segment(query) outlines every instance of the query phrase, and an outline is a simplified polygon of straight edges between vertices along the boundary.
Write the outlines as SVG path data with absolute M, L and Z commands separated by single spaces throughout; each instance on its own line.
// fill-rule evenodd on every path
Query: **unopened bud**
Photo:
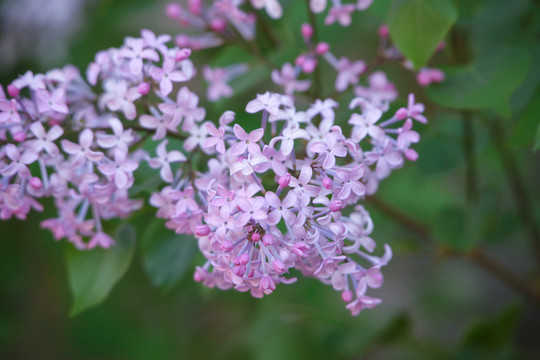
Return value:
M 143 82 L 139 84 L 137 89 L 138 89 L 139 94 L 143 95 L 143 96 L 147 94 L 150 90 L 151 87 L 149 83 L 145 82 Z
M 188 3 L 188 11 L 193 14 L 195 15 L 199 15 L 202 13 L 202 9 L 203 5 L 202 0 L 189 0 Z
M 389 35 L 389 29 L 387 25 L 381 25 L 378 30 L 378 33 L 379 37 L 383 38 L 387 38 Z
M 226 30 L 227 24 L 225 20 L 221 18 L 215 18 L 211 21 L 210 26 L 210 28 L 214 31 L 220 33 L 225 31 Z
M 42 188 L 43 186 L 43 184 L 40 178 L 36 177 L 32 177 L 29 181 L 30 186 L 34 189 L 37 190 Z
M 20 93 L 20 89 L 14 85 L 12 84 L 11 84 L 7 86 L 7 90 L 8 94 L 12 97 L 17 97 Z
M 199 268 L 196 268 L 193 278 L 194 278 L 194 281 L 199 282 L 205 281 L 204 280 L 206 276 L 206 273 L 204 269 L 197 267 Z
M 328 177 L 324 177 L 326 178 L 323 178 L 322 183 L 323 187 L 325 187 L 327 189 L 331 189 L 333 185 L 333 184 L 332 180 Z
M 299 55 L 295 60 L 295 65 L 300 66 L 302 66 L 306 60 L 306 55 L 302 54 L 303 55 Z
M 261 235 L 258 233 L 253 233 L 251 237 L 251 239 L 253 242 L 257 242 L 261 239 Z
M 17 142 L 22 142 L 26 140 L 26 133 L 23 131 L 19 131 L 13 134 L 13 139 Z
M 222 242 L 220 247 L 223 252 L 230 252 L 234 247 L 234 246 L 233 242 L 227 240 L 223 242 Z
M 191 42 L 189 36 L 182 34 L 181 35 L 177 35 L 175 38 L 175 44 L 180 47 L 184 48 L 185 47 L 189 47 Z
M 182 9 L 180 5 L 176 3 L 168 3 L 166 6 L 165 10 L 166 16 L 170 17 L 168 18 L 176 19 L 180 17 L 182 13 Z
M 182 48 L 176 52 L 175 59 L 178 62 L 182 61 L 190 57 L 191 53 L 191 49 L 187 48 Z
M 417 76 L 417 81 L 419 84 L 420 85 L 424 87 L 429 86 L 431 83 L 431 76 L 429 71 L 421 71 Z
M 322 55 L 326 54 L 329 50 L 330 48 L 329 44 L 325 42 L 320 42 L 322 43 L 318 43 L 315 50 L 318 55 Z
M 210 227 L 207 225 L 197 225 L 195 229 L 195 234 L 198 236 L 207 236 L 210 232 Z
M 444 72 L 439 69 L 432 69 L 431 72 L 431 80 L 436 83 L 441 82 L 444 80 L 445 76 Z
M 342 292 L 342 298 L 344 302 L 351 302 L 353 298 L 353 292 L 350 290 L 346 290 Z
M 291 176 L 288 172 L 280 177 L 278 181 L 279 187 L 284 188 L 285 188 L 289 185 L 291 178 Z
M 418 158 L 418 153 L 413 149 L 407 149 L 404 154 L 407 160 L 415 162 Z
M 405 108 L 401 108 L 397 110 L 395 115 L 397 119 L 402 120 L 406 118 L 408 114 L 408 110 Z
M 304 23 L 303 25 L 302 23 L 301 30 L 302 36 L 303 36 L 305 40 L 309 40 L 313 35 L 314 31 L 313 32 L 313 28 L 310 24 Z
M 317 66 L 317 60 L 312 58 L 307 58 L 302 65 L 302 69 L 306 74 L 310 74 L 313 73 L 313 72 Z
M 331 202 L 329 206 L 330 211 L 335 212 L 336 212 L 340 211 L 343 207 L 343 202 L 340 200 L 335 200 Z

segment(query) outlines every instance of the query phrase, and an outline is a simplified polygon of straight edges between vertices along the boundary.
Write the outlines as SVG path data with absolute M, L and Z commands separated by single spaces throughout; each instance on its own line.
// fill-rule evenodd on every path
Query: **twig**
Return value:
M 538 263 L 540 264 L 540 232 L 535 221 L 533 208 L 526 190 L 524 182 L 522 178 L 516 162 L 511 152 L 507 147 L 500 121 L 496 120 L 492 120 L 489 125 L 490 130 L 494 144 L 509 183 L 516 202 L 519 214 L 528 232 L 532 249 Z
M 316 16 L 310 9 L 310 0 L 305 1 L 310 24 L 313 30 L 312 41 L 314 45 L 318 44 L 319 40 L 319 36 Z M 320 64 L 319 63 L 316 67 L 313 75 L 314 77 L 313 96 L 315 99 L 319 99 L 321 96 L 321 90 L 322 83 L 321 79 Z
M 456 255 L 465 257 L 482 268 L 500 281 L 540 306 L 540 292 L 537 291 L 526 282 L 511 272 L 503 266 L 487 256 L 481 249 L 476 248 L 468 252 L 460 251 L 444 248 L 437 244 L 439 243 L 426 225 L 413 218 L 407 214 L 378 198 L 374 196 L 367 198 L 367 202 L 371 204 L 402 226 L 438 247 L 438 250 L 446 255 Z

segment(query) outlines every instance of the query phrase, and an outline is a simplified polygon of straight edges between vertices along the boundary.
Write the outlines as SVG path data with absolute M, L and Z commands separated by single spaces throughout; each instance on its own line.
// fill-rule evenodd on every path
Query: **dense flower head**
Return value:
M 249 72 L 250 64 L 234 64 L 227 67 L 196 66 L 191 59 L 192 51 L 225 44 L 232 28 L 246 41 L 254 39 L 256 18 L 244 6 L 247 1 L 217 0 L 208 8 L 200 1 L 189 1 L 187 7 L 169 3 L 166 14 L 183 25 L 202 31 L 199 35 L 171 37 L 143 30 L 140 37 L 128 37 L 122 46 L 99 52 L 83 76 L 71 66 L 41 74 L 26 73 L 7 86 L 7 96 L 0 86 L 0 217 L 25 219 L 31 209 L 42 210 L 41 198 L 53 197 L 58 215 L 40 224 L 51 231 L 55 239 L 66 239 L 82 250 L 114 247 L 114 239 L 104 231 L 103 220 L 128 217 L 143 206 L 144 198 L 133 186 L 144 182 L 137 172 L 145 161 L 162 185 L 147 200 L 172 231 L 195 236 L 206 261 L 195 270 L 194 279 L 207 286 L 242 291 L 260 297 L 274 292 L 280 283 L 289 284 L 297 281 L 292 272 L 315 278 L 339 291 L 353 316 L 381 302 L 365 294 L 383 284 L 381 269 L 393 257 L 389 245 L 378 246 L 371 236 L 374 225 L 362 201 L 376 192 L 380 181 L 419 156 L 411 146 L 421 140 L 413 121 L 426 123 L 423 105 L 415 102 L 414 95 L 409 95 L 407 106 L 390 114 L 390 103 L 397 99 L 397 90 L 381 71 L 372 71 L 364 60 L 333 55 L 329 44 L 312 42 L 313 29 L 302 27 L 306 51 L 272 71 L 271 79 L 282 91 L 253 94 L 240 114 L 226 110 L 216 122 L 207 119 L 207 104 L 235 95 L 230 81 Z M 353 92 L 355 97 L 349 103 L 304 94 L 313 88 L 310 76 L 324 60 L 335 72 L 334 90 L 338 93 Z M 368 8 L 371 0 L 348 2 L 311 0 L 308 5 L 315 14 L 329 9 L 325 23 L 349 25 L 351 12 Z M 250 0 L 253 9 L 263 9 L 274 19 L 282 16 L 281 0 Z M 442 81 L 443 74 L 427 67 L 419 73 L 419 83 Z M 209 82 L 206 95 L 197 94 L 190 82 L 198 76 Z M 246 127 L 246 119 L 257 125 Z M 198 164 L 192 163 L 196 153 Z

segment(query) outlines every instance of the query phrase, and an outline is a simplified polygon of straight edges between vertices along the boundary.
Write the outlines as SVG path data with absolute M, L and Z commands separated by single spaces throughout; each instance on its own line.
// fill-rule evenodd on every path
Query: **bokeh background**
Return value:
M 336 292 L 315 280 L 302 278 L 295 285 L 281 285 L 275 293 L 259 300 L 242 293 L 204 288 L 192 280 L 193 268 L 204 261 L 199 254 L 182 259 L 185 275 L 170 292 L 154 287 L 146 275 L 141 257 L 136 255 L 125 277 L 118 283 L 104 303 L 70 319 L 71 300 L 65 258 L 68 245 L 53 240 L 51 234 L 39 228 L 39 222 L 53 213 L 32 213 L 27 221 L 12 220 L 0 222 L 0 359 L 536 359 L 540 358 L 540 304 L 512 288 L 513 278 L 507 281 L 476 255 L 478 250 L 512 273 L 533 292 L 540 289 L 539 265 L 530 248 L 540 213 L 540 155 L 533 150 L 540 115 L 540 2 L 531 0 L 455 0 L 460 17 L 448 36 L 446 49 L 431 59 L 430 67 L 473 63 L 479 54 L 494 53 L 506 46 L 518 47 L 530 62 L 518 87 L 507 93 L 512 113 L 506 117 L 488 107 L 476 110 L 452 109 L 435 104 L 429 92 L 417 85 L 414 74 L 393 63 L 380 66 L 399 89 L 401 106 L 411 90 L 426 104 L 429 124 L 421 129 L 422 140 L 417 148 L 421 158 L 415 163 L 410 163 L 383 182 L 376 198 L 365 203 L 375 222 L 374 240 L 392 245 L 395 257 L 384 270 L 385 286 L 369 295 L 383 298 L 383 304 L 352 318 Z M 177 34 L 185 30 L 164 15 L 164 1 L 138 0 L 1 0 L 0 5 L 0 83 L 6 84 L 29 69 L 39 73 L 71 62 L 83 71 L 98 50 L 119 46 L 125 36 L 137 36 L 142 27 L 161 33 Z M 373 59 L 378 45 L 377 29 L 384 21 L 390 0 L 376 0 L 370 10 L 356 14 L 350 29 L 336 25 L 321 29 L 321 38 L 331 43 L 336 54 L 345 53 L 354 58 Z M 304 5 L 287 4 L 284 20 L 270 23 L 275 34 L 291 45 L 268 55 L 279 61 L 292 60 L 300 47 L 298 23 L 308 20 Z M 195 59 L 217 66 L 251 58 L 239 49 L 211 50 L 197 54 Z M 233 84 L 244 103 L 266 89 L 268 70 L 261 70 L 247 82 Z M 473 96 L 489 96 L 488 88 L 505 91 L 504 76 L 512 77 L 515 71 L 511 63 L 499 70 L 501 81 L 484 85 Z M 215 118 L 225 108 L 241 109 L 242 102 L 225 100 L 208 109 L 208 118 Z M 333 81 L 329 75 L 325 82 L 330 93 Z M 194 241 L 185 252 L 194 253 Z

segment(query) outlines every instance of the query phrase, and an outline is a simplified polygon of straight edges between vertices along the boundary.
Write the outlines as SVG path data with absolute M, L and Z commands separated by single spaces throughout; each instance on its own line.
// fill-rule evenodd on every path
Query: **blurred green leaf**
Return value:
M 436 225 L 433 229 L 437 239 L 443 244 L 451 248 L 461 250 L 468 250 L 476 243 L 476 237 L 471 236 L 468 230 L 469 218 L 463 207 L 453 206 L 444 209 L 439 213 Z
M 540 123 L 540 88 L 538 88 L 533 99 L 525 109 L 517 121 L 517 123 L 511 134 L 509 141 L 511 146 L 516 147 L 522 147 L 531 148 L 535 142 L 536 130 Z
M 475 62 L 466 66 L 449 68 L 445 71 L 446 79 L 441 83 L 426 89 L 426 93 L 432 101 L 441 106 L 457 109 L 490 109 L 507 118 L 511 113 L 509 102 L 509 98 L 523 81 L 531 64 L 531 58 L 527 51 L 518 48 L 503 47 L 478 57 Z
M 171 230 L 166 228 L 162 220 L 154 219 L 145 232 L 141 240 L 141 245 L 144 269 L 154 286 L 159 287 L 165 291 L 169 291 L 175 287 L 185 274 L 187 269 L 191 264 L 197 249 L 197 243 L 194 237 L 187 235 L 177 235 Z
M 540 123 L 537 128 L 536 135 L 535 143 L 533 149 L 533 151 L 536 151 L 540 149 Z
M 67 262 L 70 286 L 74 299 L 74 303 L 71 311 L 70 316 L 74 316 L 104 301 L 114 286 L 123 276 L 127 270 L 132 259 L 135 246 L 135 241 L 136 233 L 133 226 L 125 224 L 119 227 L 115 237 L 115 245 L 109 249 L 94 249 L 90 251 L 82 251 L 78 250 L 73 247 L 69 247 L 67 251 Z
M 394 0 L 390 9 L 387 20 L 391 38 L 399 49 L 414 65 L 417 69 L 425 65 L 431 57 L 439 44 L 444 38 L 455 22 L 457 18 L 457 12 L 451 0 Z

